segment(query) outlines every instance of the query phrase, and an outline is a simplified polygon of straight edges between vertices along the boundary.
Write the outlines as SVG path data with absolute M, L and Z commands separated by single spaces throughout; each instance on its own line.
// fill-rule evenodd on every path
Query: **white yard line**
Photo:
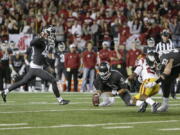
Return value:
M 28 125 L 28 123 L 12 123 L 10 124 L 0 124 L 0 127 L 5 126 L 17 126 Z
M 134 128 L 133 126 L 117 126 L 113 127 L 103 127 L 103 129 L 121 129 Z
M 22 113 L 32 113 L 47 112 L 59 112 L 74 111 L 108 111 L 112 110 L 110 111 L 115 110 L 122 110 L 120 109 L 110 109 L 112 108 L 107 109 L 103 108 L 93 109 L 88 108 L 86 109 L 65 109 L 61 110 L 63 109 L 59 110 L 43 110 L 29 111 L 12 111 L 4 112 L 0 112 L 0 114 L 7 114 Z M 133 107 L 132 109 L 134 109 Z
M 160 129 L 158 130 L 165 131 L 180 131 L 180 128 L 166 128 L 162 129 Z
M 50 102 L 46 102 L 42 101 L 44 102 L 33 102 L 18 104 L 19 103 L 15 104 L 7 104 L 9 103 L 5 104 L 5 103 L 0 104 L 0 106 L 14 106 L 27 105 L 42 105 L 53 104 L 57 104 L 58 106 L 58 102 L 54 102 L 48 103 Z M 90 102 L 70 102 L 70 104 L 93 104 Z
M 80 127 L 96 127 L 107 126 L 120 125 L 131 125 L 142 124 L 146 124 L 161 123 L 167 123 L 174 122 L 178 122 L 178 120 L 169 120 L 165 121 L 152 121 L 136 122 L 130 122 L 114 123 L 109 123 L 93 124 L 65 124 L 59 125 L 49 126 L 29 127 L 20 127 L 4 128 L 0 128 L 0 130 L 12 130 L 27 129 L 38 129 L 47 128 L 45 129 L 52 128 L 65 128 Z M 125 126 L 127 127 L 129 127 L 127 126 Z M 103 128 L 105 127 L 101 127 Z M 117 129 L 117 126 L 116 127 Z M 129 126 L 130 127 L 132 126 Z

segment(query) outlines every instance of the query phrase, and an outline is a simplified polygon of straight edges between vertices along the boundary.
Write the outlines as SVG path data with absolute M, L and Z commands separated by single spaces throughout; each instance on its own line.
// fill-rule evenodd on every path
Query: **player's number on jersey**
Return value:
M 46 47 L 42 53 L 42 56 L 43 54 L 46 58 L 48 55 L 48 46 L 46 46 Z
M 63 63 L 64 63 L 65 60 L 64 55 L 65 54 L 61 54 L 60 57 L 60 62 Z

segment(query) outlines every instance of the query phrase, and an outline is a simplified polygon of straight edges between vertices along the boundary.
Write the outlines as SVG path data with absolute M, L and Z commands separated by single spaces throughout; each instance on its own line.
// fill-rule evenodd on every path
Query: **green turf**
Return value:
M 0 102 L 0 135 L 169 135 L 171 134 L 176 135 L 180 135 L 180 130 L 174 131 L 162 131 L 158 129 L 173 128 L 180 128 L 180 99 L 174 100 L 171 99 L 170 104 L 175 104 L 169 108 L 169 112 L 163 113 L 158 113 L 154 114 L 150 112 L 150 108 L 147 109 L 147 112 L 143 113 L 137 113 L 137 107 L 126 107 L 121 100 L 117 98 L 116 102 L 113 106 L 109 107 L 93 107 L 91 104 L 91 94 L 75 93 L 63 93 L 62 96 L 66 99 L 71 100 L 71 104 L 65 106 L 61 106 L 57 104 L 55 99 L 52 93 L 11 93 L 8 97 L 8 101 L 5 105 L 1 100 Z M 1 124 L 11 124 L 14 123 L 27 123 L 27 125 L 7 126 L 2 126 Z M 114 129 L 105 129 L 108 127 L 119 127 L 121 126 L 131 126 L 134 128 L 126 128 L 122 129 L 118 128 Z M 18 127 L 32 127 L 28 129 L 9 129 L 12 128 Z M 150 122 L 148 121 L 158 122 L 156 123 L 138 123 L 133 124 L 133 122 Z M 156 99 L 157 101 L 161 101 L 161 99 Z M 59 126 L 57 127 L 52 127 L 53 126 Z M 68 127 L 63 127 L 66 125 Z M 175 120 L 177 121 L 170 121 Z M 106 124 L 111 123 L 108 125 Z M 104 125 L 97 125 L 102 124 Z

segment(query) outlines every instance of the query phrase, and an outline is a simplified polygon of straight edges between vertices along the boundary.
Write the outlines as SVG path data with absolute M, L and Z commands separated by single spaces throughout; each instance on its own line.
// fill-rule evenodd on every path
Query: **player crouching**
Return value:
M 160 103 L 154 101 L 151 97 L 152 96 L 158 93 L 158 92 L 160 88 L 159 84 L 155 85 L 151 88 L 145 88 L 145 85 L 150 82 L 154 82 L 158 79 L 158 75 L 156 73 L 156 63 L 155 56 L 153 52 L 149 52 L 146 57 L 143 57 L 137 60 L 136 67 L 133 73 L 133 74 L 128 77 L 128 80 L 131 80 L 138 76 L 139 77 L 143 80 L 142 81 L 139 91 L 139 92 L 137 95 L 133 96 L 132 101 L 132 103 L 137 104 L 135 105 L 140 107 L 139 108 L 138 112 L 145 112 L 148 105 L 148 104 L 151 105 L 151 111 L 153 112 L 157 112 L 157 109 L 160 105 Z
M 93 96 L 92 101 L 94 106 L 108 106 L 112 105 L 115 101 L 114 95 L 115 96 L 117 95 L 120 96 L 121 98 L 127 106 L 131 106 L 132 105 L 130 102 L 131 97 L 127 89 L 127 85 L 125 82 L 125 80 L 121 73 L 115 70 L 111 70 L 110 67 L 109 63 L 105 62 L 102 62 L 99 67 L 99 73 L 98 73 L 94 82 L 94 85 L 97 91 Z M 100 104 L 100 97 L 102 98 L 102 102 Z

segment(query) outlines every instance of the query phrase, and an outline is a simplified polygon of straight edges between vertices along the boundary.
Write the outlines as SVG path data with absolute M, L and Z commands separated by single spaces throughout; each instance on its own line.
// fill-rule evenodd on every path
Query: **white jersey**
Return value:
M 138 80 L 141 82 L 142 82 L 150 78 L 158 78 L 158 75 L 157 75 L 155 70 L 150 67 L 147 63 L 145 58 L 143 58 L 139 59 L 136 63 L 136 67 L 137 66 L 135 70 L 134 69 L 134 73 L 135 73 L 139 76 Z M 141 81 L 140 79 L 141 77 Z

